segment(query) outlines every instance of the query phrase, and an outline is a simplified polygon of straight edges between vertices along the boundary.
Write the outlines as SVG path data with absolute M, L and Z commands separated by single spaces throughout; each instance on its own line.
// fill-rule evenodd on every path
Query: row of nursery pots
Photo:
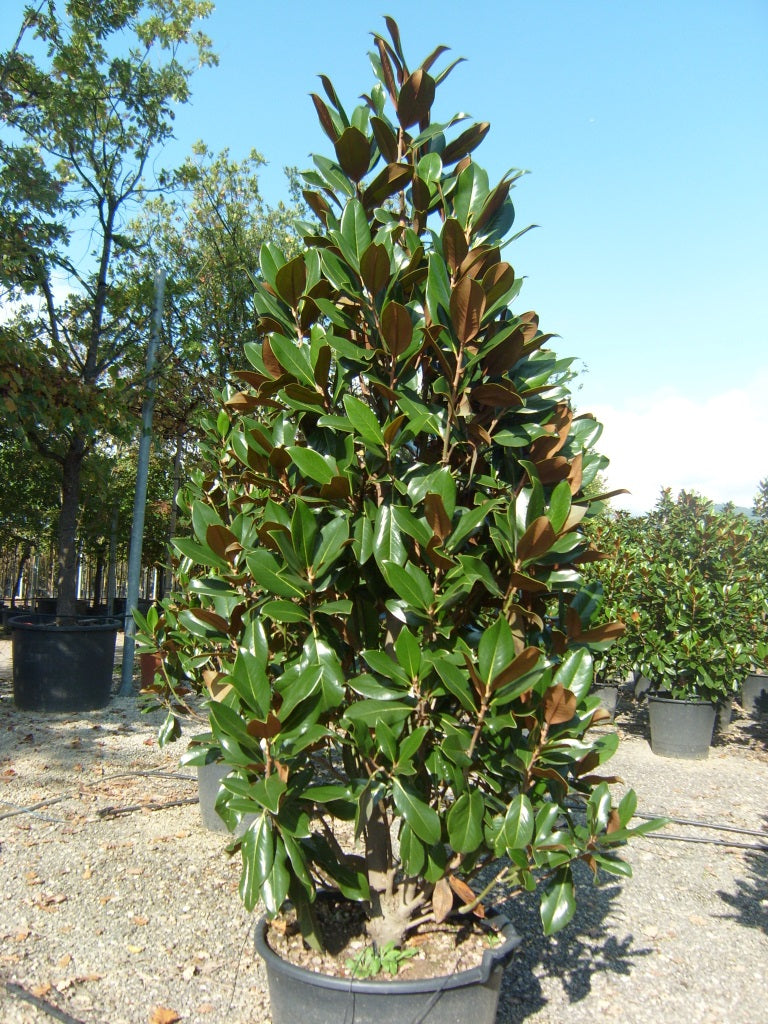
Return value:
M 709 700 L 683 699 L 671 697 L 662 693 L 650 693 L 648 699 L 650 742 L 652 751 L 657 755 L 689 759 L 707 758 L 716 725 L 722 730 L 731 723 L 732 699 L 716 704 Z M 768 673 L 753 673 L 742 682 L 741 705 L 746 715 L 753 716 L 768 712 Z M 619 683 L 599 686 L 595 691 L 600 698 L 601 704 L 613 719 L 619 691 Z M 641 680 L 637 692 L 644 692 L 648 687 L 647 680 Z

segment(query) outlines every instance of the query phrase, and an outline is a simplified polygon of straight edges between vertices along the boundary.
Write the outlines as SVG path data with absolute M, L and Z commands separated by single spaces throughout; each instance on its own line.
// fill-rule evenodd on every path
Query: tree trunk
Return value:
M 116 594 L 117 546 L 117 535 L 119 523 L 119 506 L 117 500 L 113 506 L 112 515 L 110 526 L 109 549 L 107 580 L 107 615 L 114 615 L 114 605 Z
M 62 496 L 59 530 L 57 591 L 57 619 L 72 619 L 76 616 L 77 566 L 77 552 L 76 541 L 82 467 L 85 446 L 82 439 L 76 436 L 72 440 L 63 461 L 62 482 Z
M 20 587 L 26 563 L 30 556 L 32 547 L 31 542 L 25 541 L 23 545 L 19 563 L 17 569 L 16 577 L 11 594 L 11 607 L 14 608 L 16 596 Z
M 167 565 L 165 571 L 162 589 L 164 594 L 171 592 L 173 587 L 173 551 L 171 542 L 176 531 L 178 511 L 177 504 L 177 498 L 181 483 L 183 444 L 183 434 L 179 433 L 177 437 L 176 451 L 174 458 L 172 489 L 172 498 L 167 541 Z
M 93 584 L 92 610 L 97 613 L 101 602 L 101 597 L 103 586 L 105 562 L 105 555 L 104 550 L 100 548 L 97 552 L 96 557 L 96 565 Z

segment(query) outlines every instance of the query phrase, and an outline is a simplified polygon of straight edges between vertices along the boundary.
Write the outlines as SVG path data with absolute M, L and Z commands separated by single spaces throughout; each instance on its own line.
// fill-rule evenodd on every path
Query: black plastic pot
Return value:
M 27 615 L 31 614 L 31 608 L 24 606 L 19 606 L 13 607 L 7 606 L 2 608 L 1 612 L 2 616 L 2 625 L 4 629 L 10 629 L 10 621 L 15 617 L 22 615 Z
M 503 941 L 497 948 L 486 950 L 481 965 L 470 970 L 432 979 L 375 981 L 332 977 L 312 972 L 284 961 L 276 955 L 266 941 L 267 919 L 262 917 L 256 928 L 255 937 L 256 950 L 265 962 L 271 1000 L 271 1017 L 273 1024 L 393 1024 L 491 1024 L 495 1021 L 503 970 L 513 951 L 523 942 L 506 918 L 498 917 L 490 921 L 501 933 Z
M 652 750 L 656 755 L 690 759 L 702 759 L 707 758 L 712 739 L 716 714 L 715 705 L 710 701 L 682 700 L 653 695 L 649 697 L 650 740 Z
M 742 685 L 742 708 L 749 715 L 755 715 L 768 712 L 768 674 L 750 674 Z
M 87 711 L 104 707 L 110 702 L 116 637 L 121 622 L 112 618 L 77 620 L 73 624 L 59 625 L 53 615 L 23 615 L 11 619 L 14 699 L 19 709 L 41 711 Z

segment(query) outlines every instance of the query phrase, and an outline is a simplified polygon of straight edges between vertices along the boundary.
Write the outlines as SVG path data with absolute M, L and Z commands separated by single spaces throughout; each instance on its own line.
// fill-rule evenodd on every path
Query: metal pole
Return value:
M 129 696 L 133 691 L 133 674 L 135 643 L 135 623 L 132 612 L 138 605 L 138 598 L 150 449 L 152 436 L 152 419 L 156 388 L 155 367 L 160 331 L 165 280 L 164 271 L 158 271 L 155 276 L 155 297 L 151 330 L 146 361 L 146 386 L 142 410 L 142 427 L 139 445 L 136 488 L 129 553 L 124 632 L 124 642 L 120 696 Z

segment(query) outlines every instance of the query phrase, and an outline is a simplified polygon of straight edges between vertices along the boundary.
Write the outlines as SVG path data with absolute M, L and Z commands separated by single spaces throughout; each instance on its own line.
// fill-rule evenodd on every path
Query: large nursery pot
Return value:
M 768 674 L 762 673 L 748 675 L 742 685 L 742 707 L 746 714 L 753 715 L 768 711 Z
M 707 700 L 684 700 L 654 695 L 649 697 L 649 711 L 651 747 L 656 755 L 689 759 L 703 759 L 707 757 L 712 738 L 716 714 L 715 704 Z
M 475 968 L 440 977 L 411 980 L 365 980 L 327 976 L 287 962 L 274 952 L 267 941 L 268 918 L 263 917 L 257 925 L 255 935 L 256 948 L 266 967 L 273 1024 L 329 1024 L 336 1022 L 355 1024 L 491 1024 L 495 1021 L 503 970 L 513 952 L 523 941 L 506 918 L 497 915 L 488 921 L 500 933 L 502 940 L 497 947 L 485 951 L 481 964 Z
M 90 618 L 63 625 L 57 623 L 54 615 L 24 615 L 12 619 L 9 623 L 12 635 L 14 701 L 21 710 L 62 711 L 87 711 L 105 707 L 110 701 L 117 631 L 120 626 L 119 620 L 111 618 Z

